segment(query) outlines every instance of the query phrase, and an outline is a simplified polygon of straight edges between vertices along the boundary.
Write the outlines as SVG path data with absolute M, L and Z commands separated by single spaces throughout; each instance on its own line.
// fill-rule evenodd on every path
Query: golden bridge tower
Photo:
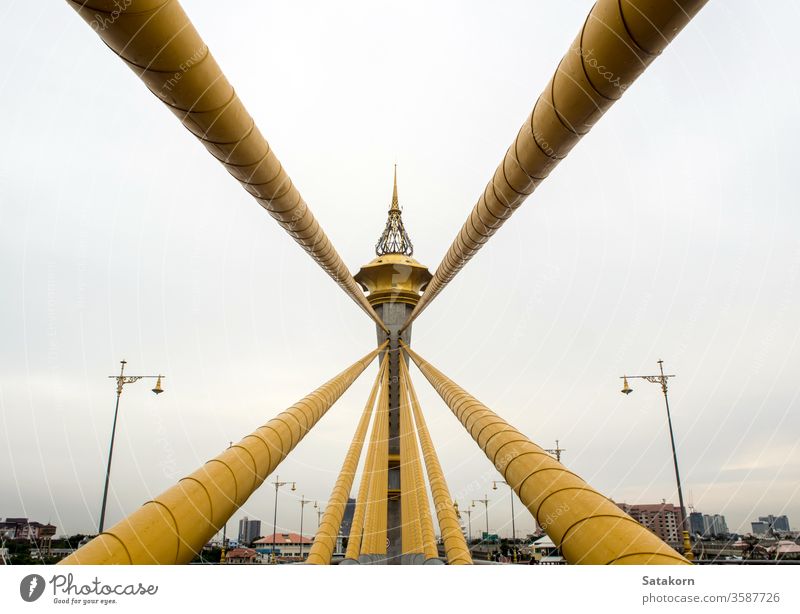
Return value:
M 447 564 L 473 564 L 408 368 L 409 357 L 535 520 L 542 526 L 570 564 L 689 564 L 688 560 L 443 373 L 410 348 L 411 322 L 427 307 L 626 90 L 705 4 L 706 0 L 640 1 L 597 0 L 580 30 L 432 276 L 413 256 L 413 248 L 403 225 L 395 181 L 386 227 L 376 247 L 377 258 L 363 267 L 354 278 L 178 2 L 133 1 L 138 9 L 119 12 L 116 0 L 73 1 L 69 3 L 127 65 L 242 186 L 377 325 L 379 345 L 301 399 L 266 422 L 87 543 L 59 564 L 189 564 L 285 459 L 379 355 L 382 361 L 323 515 L 307 563 L 325 565 L 332 563 L 344 512 L 367 439 L 364 466 L 344 560 L 340 564 L 441 564 L 421 462 L 423 458 Z M 588 49 L 615 79 L 611 83 L 586 67 Z M 190 67 L 184 61 L 199 49 L 206 53 Z M 175 85 L 176 72 L 185 76 Z
M 395 164 L 392 200 L 385 228 L 375 248 L 376 258 L 361 268 L 354 278 L 368 293 L 368 299 L 389 332 L 376 325 L 379 345 L 388 340 L 389 397 L 388 486 L 387 517 L 387 550 L 386 563 L 391 564 L 401 564 L 402 534 L 400 468 L 400 371 L 399 358 L 401 354 L 399 340 L 410 345 L 411 327 L 400 330 L 407 321 L 432 276 L 426 267 L 413 258 L 413 246 L 404 227 L 398 196 L 397 181 L 397 170 Z

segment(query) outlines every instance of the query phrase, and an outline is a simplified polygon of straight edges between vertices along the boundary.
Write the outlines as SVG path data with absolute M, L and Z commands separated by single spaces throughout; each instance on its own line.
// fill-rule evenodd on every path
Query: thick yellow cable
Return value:
M 306 562 L 310 564 L 318 564 L 325 565 L 330 564 L 347 502 L 351 490 L 376 398 L 388 361 L 385 355 L 375 380 L 336 482 L 331 494 Z
M 403 344 L 403 347 L 447 405 L 502 475 L 547 534 L 560 549 L 567 561 L 573 564 L 690 564 L 687 560 L 646 528 L 627 515 L 612 501 L 590 487 L 586 482 L 563 466 L 542 449 Z
M 412 430 L 413 426 L 404 378 L 400 377 L 398 382 L 399 386 L 400 456 L 401 503 L 402 539 L 402 554 L 419 554 L 423 552 L 422 530 L 420 520 L 420 510 L 418 504 L 416 475 L 413 463 L 413 449 Z
M 348 388 L 383 348 L 386 344 L 371 352 L 335 377 L 231 447 L 123 520 L 105 531 L 71 555 L 62 560 L 60 564 L 178 564 L 190 562 L 208 541 L 250 496 Z
M 469 564 L 473 563 L 445 478 L 419 403 L 410 375 L 403 359 L 401 359 L 401 376 L 406 380 L 411 400 L 411 404 L 423 454 L 438 521 L 448 563 L 452 565 Z
M 368 494 L 369 477 L 365 468 L 363 476 L 360 484 L 355 507 L 353 520 L 348 538 L 348 543 L 345 555 L 345 559 L 352 559 L 357 560 L 360 552 L 363 536 L 366 505 L 366 498 Z M 371 449 L 368 449 L 367 463 L 370 463 L 371 455 Z
M 389 406 L 388 394 L 389 390 L 388 368 L 384 374 L 383 385 L 380 392 L 378 410 L 376 414 L 377 428 L 374 464 L 370 478 L 369 492 L 367 500 L 364 536 L 361 546 L 361 554 L 372 554 L 385 555 L 387 551 L 386 541 L 387 533 L 388 460 Z
M 366 524 L 366 512 L 370 491 L 370 485 L 374 470 L 378 446 L 378 434 L 379 428 L 378 411 L 376 411 L 374 419 L 366 458 L 355 505 L 354 514 L 345 555 L 345 559 L 357 560 L 361 552 Z M 385 370 L 381 378 L 381 388 L 385 377 Z
M 554 74 L 450 247 L 405 325 L 409 325 L 443 289 L 547 176 L 610 107 L 699 11 L 708 0 L 597 0 L 578 35 L 560 62 Z
M 135 72 L 155 96 L 171 110 L 183 124 L 325 271 L 381 328 L 385 328 L 272 150 L 177 0 L 67 0 L 70 4 L 101 38 L 103 42 Z
M 416 508 L 419 516 L 422 544 L 422 550 L 426 560 L 433 559 L 438 559 L 438 549 L 436 544 L 435 533 L 425 483 L 415 430 L 412 423 L 410 430 L 412 442 L 412 462 L 415 486 L 414 491 L 416 499 Z M 409 411 L 409 423 L 412 419 Z M 400 363 L 405 359 L 401 358 Z

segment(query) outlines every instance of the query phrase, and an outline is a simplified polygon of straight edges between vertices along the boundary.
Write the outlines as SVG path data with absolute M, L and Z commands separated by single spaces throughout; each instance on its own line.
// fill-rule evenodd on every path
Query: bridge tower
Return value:
M 400 457 L 400 340 L 409 345 L 411 341 L 411 325 L 400 332 L 432 277 L 426 267 L 413 258 L 413 246 L 403 224 L 397 189 L 397 170 L 395 164 L 392 200 L 385 228 L 375 247 L 376 258 L 361 268 L 354 278 L 368 294 L 369 302 L 383 322 L 387 331 L 376 325 L 379 346 L 388 340 L 388 345 L 384 352 L 389 352 L 389 413 L 387 531 L 387 564 L 401 564 L 402 523 L 401 510 Z M 408 356 L 404 357 L 408 366 Z

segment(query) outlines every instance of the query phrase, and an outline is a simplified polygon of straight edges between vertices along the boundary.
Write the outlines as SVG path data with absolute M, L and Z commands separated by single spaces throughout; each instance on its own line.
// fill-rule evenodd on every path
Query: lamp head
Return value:
M 626 376 L 624 376 L 623 389 L 620 391 L 624 394 L 628 395 L 634 390 L 629 386 L 628 381 Z
M 292 486 L 291 489 L 292 491 L 296 491 L 296 483 L 294 482 L 292 482 Z
M 497 481 L 493 482 L 493 490 L 497 490 L 497 482 L 495 482 Z
M 162 377 L 163 376 L 159 375 L 155 386 L 151 391 L 157 395 L 163 392 L 162 383 L 161 384 Z

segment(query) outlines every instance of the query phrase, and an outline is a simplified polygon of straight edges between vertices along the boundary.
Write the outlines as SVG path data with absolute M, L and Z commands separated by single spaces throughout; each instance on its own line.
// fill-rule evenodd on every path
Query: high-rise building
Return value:
M 704 515 L 699 512 L 691 512 L 689 516 L 689 531 L 692 536 L 699 535 L 705 535 L 706 531 L 706 525 L 704 521 Z
M 725 517 L 719 514 L 712 515 L 703 515 L 704 527 L 705 528 L 704 535 L 716 537 L 728 535 L 729 533 Z
M 757 521 L 751 522 L 752 532 L 756 535 L 765 535 L 774 532 L 790 532 L 790 527 L 788 517 L 784 515 L 779 516 L 769 515 L 767 516 L 760 516 Z
M 693 535 L 700 535 L 704 537 L 720 537 L 729 535 L 729 531 L 725 517 L 719 514 L 708 515 L 697 512 L 692 512 L 689 516 L 690 533 Z
M 676 546 L 682 544 L 682 537 L 680 536 L 682 519 L 680 507 L 663 502 L 658 504 L 635 504 L 631 505 L 624 503 L 617 504 L 623 511 L 627 513 L 641 524 L 654 532 L 663 540 L 671 545 Z
M 348 498 L 344 511 L 340 528 L 340 534 L 346 537 L 349 537 L 355 510 L 356 500 L 352 498 Z
M 245 517 L 239 521 L 239 530 L 238 537 L 239 545 L 248 545 L 261 535 L 261 520 L 252 520 L 247 517 Z

